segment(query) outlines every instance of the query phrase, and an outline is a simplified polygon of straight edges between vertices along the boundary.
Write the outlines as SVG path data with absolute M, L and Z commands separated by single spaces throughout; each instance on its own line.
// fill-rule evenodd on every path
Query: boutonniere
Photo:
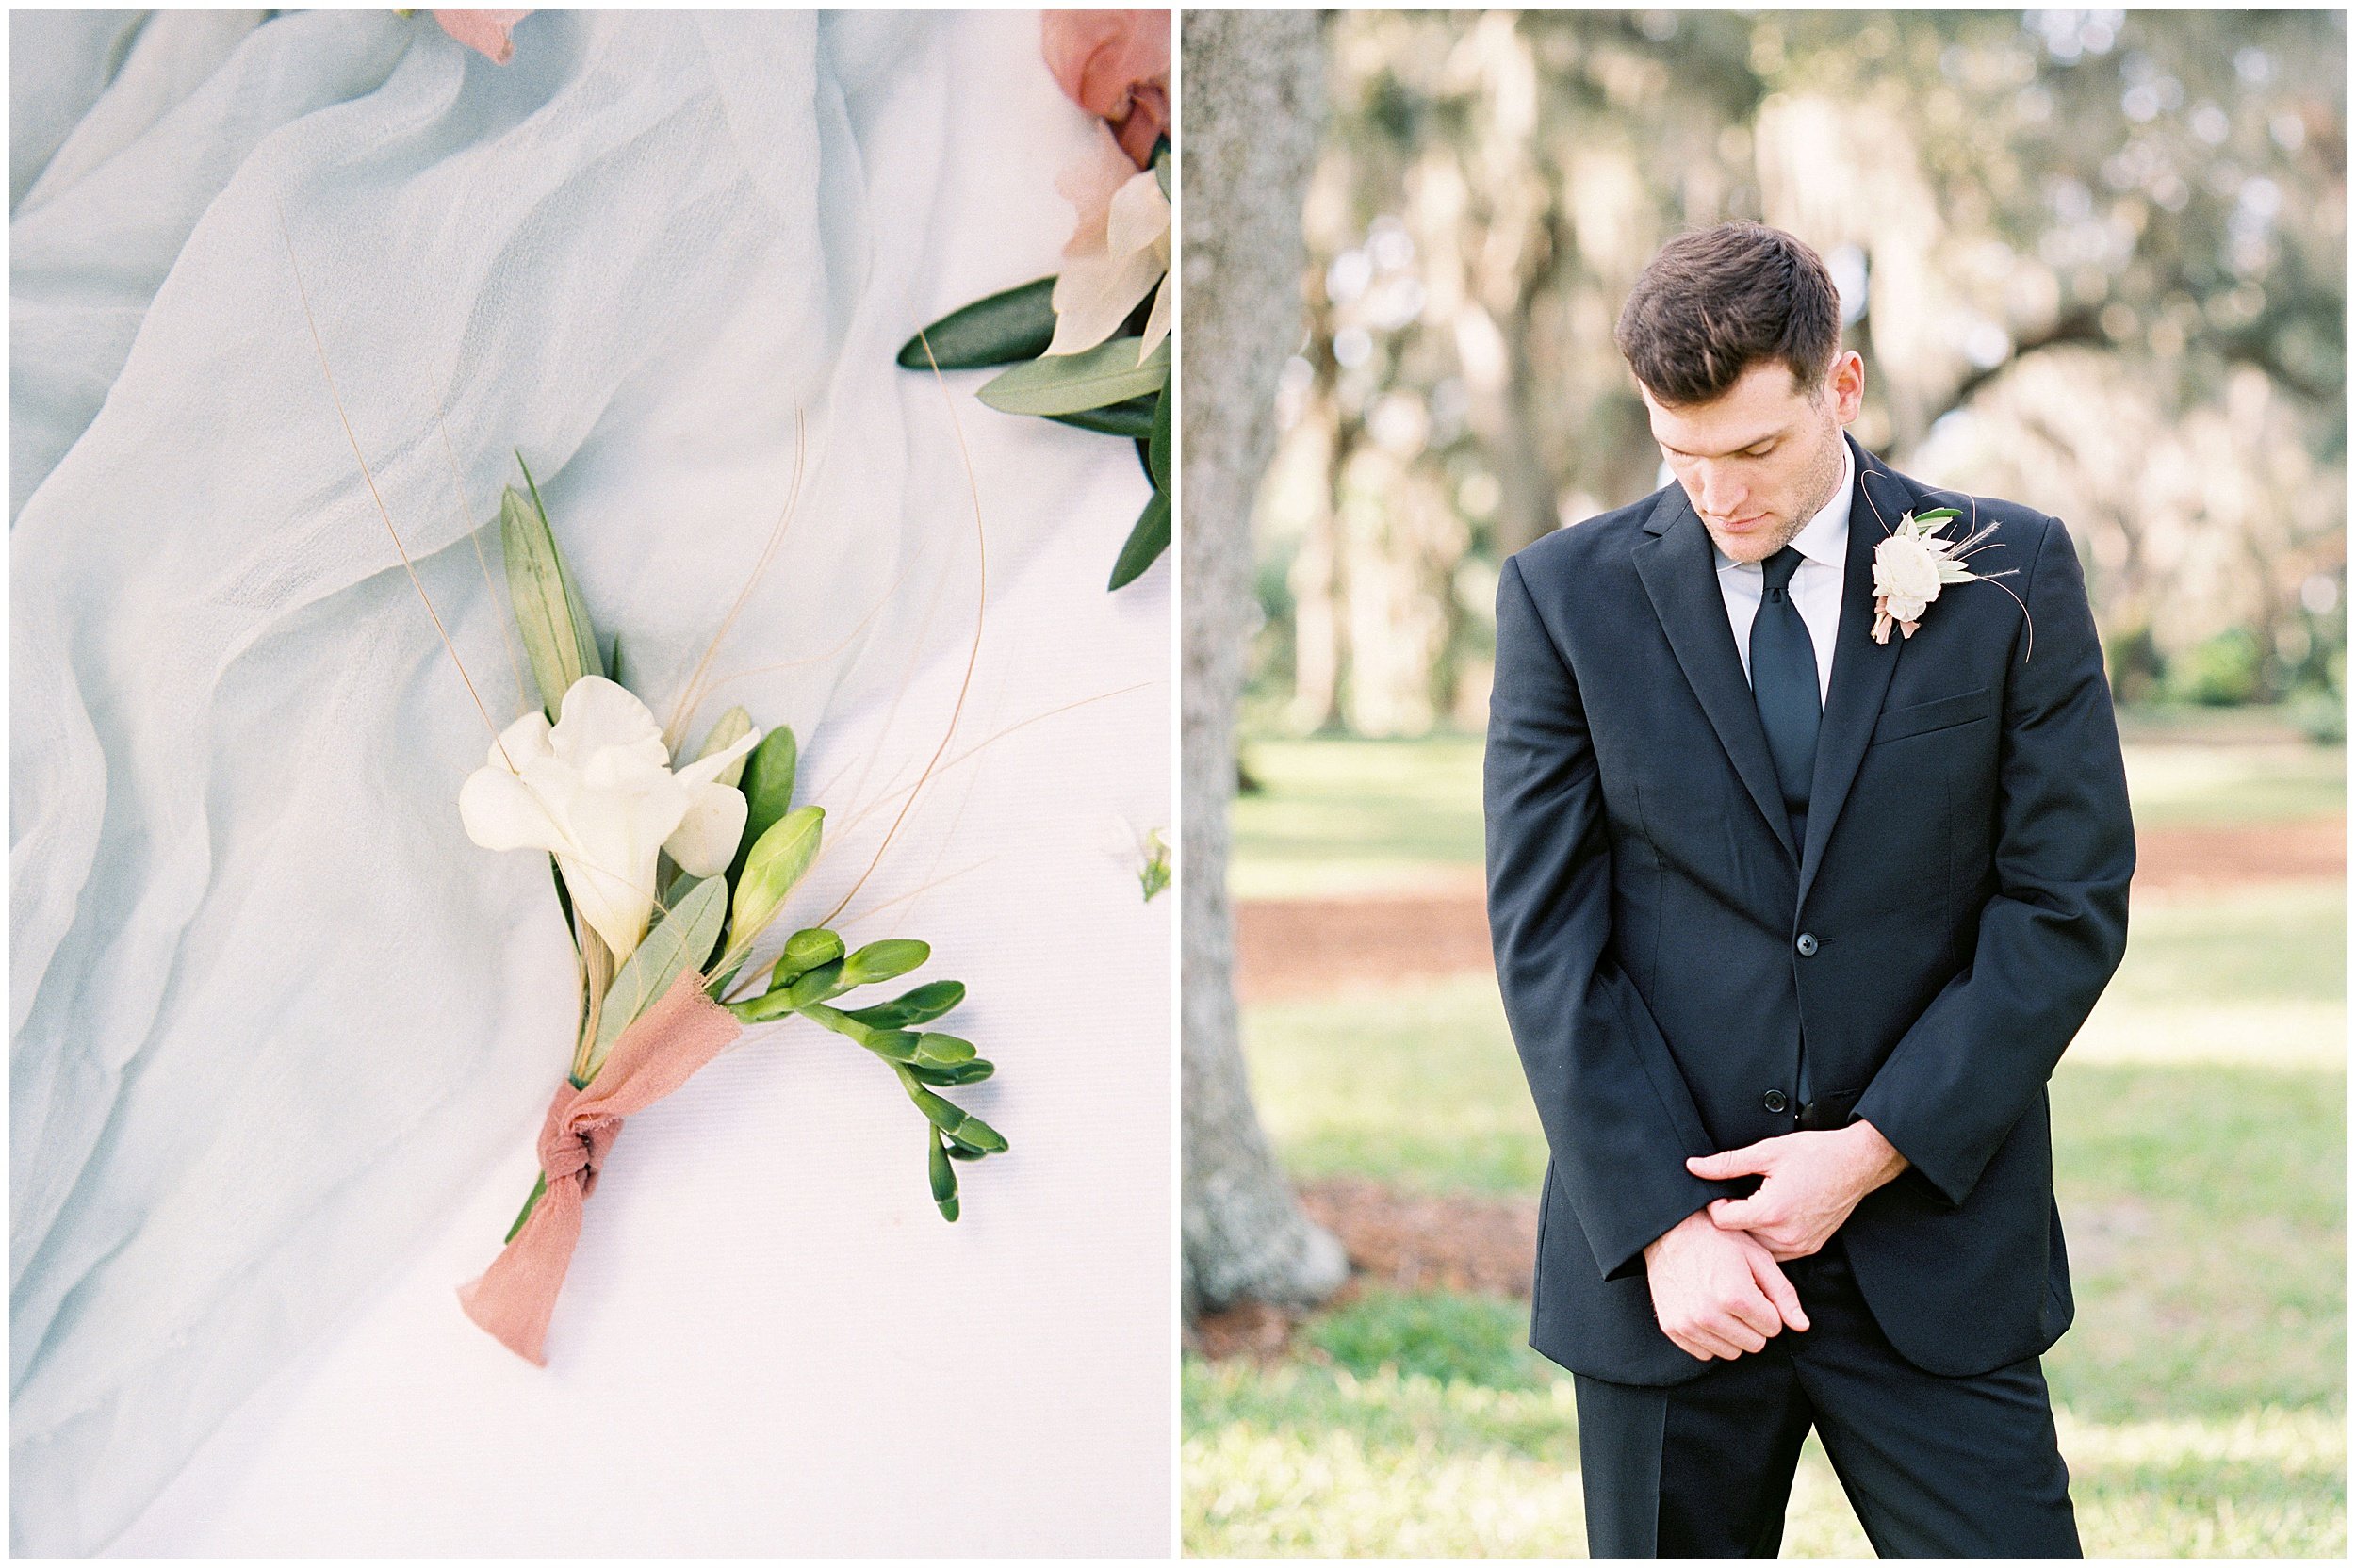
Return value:
M 1893 624 L 1910 640 L 1929 606 L 1947 584 L 1988 580 L 2015 574 L 2013 569 L 1991 573 L 1975 572 L 1965 564 L 1969 557 L 1986 547 L 1996 527 L 1992 523 L 1959 540 L 1941 536 L 1946 524 L 1962 514 L 1955 508 L 1903 513 L 1897 526 L 1875 547 L 1873 564 L 1875 618 L 1871 633 L 1877 644 L 1886 645 Z
M 826 810 L 795 802 L 799 749 L 789 727 L 760 730 L 745 709 L 728 709 L 691 760 L 622 680 L 618 644 L 601 645 L 527 469 L 528 494 L 507 489 L 500 508 L 511 606 L 542 704 L 500 730 L 458 795 L 466 833 L 485 850 L 544 852 L 552 859 L 559 906 L 573 933 L 581 987 L 571 1070 L 555 1093 L 536 1145 L 542 1173 L 489 1269 L 459 1293 L 468 1316 L 519 1355 L 542 1364 L 545 1336 L 604 1156 L 625 1119 L 676 1089 L 749 1028 L 801 1018 L 864 1049 L 890 1070 L 924 1120 L 928 1189 L 944 1220 L 959 1217 L 958 1180 L 952 1165 L 1006 1152 L 1006 1138 L 941 1094 L 989 1079 L 994 1069 L 967 1039 L 927 1027 L 964 1001 L 963 983 L 936 979 L 877 1004 L 832 1006 L 853 989 L 899 978 L 930 959 L 925 941 L 892 938 L 848 949 L 827 916 L 754 956 L 820 852 Z M 701 666 L 681 703 L 682 718 L 703 684 Z

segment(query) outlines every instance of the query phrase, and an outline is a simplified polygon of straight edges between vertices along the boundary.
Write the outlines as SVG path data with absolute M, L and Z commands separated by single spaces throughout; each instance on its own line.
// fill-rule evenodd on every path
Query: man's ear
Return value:
M 1828 371 L 1825 386 L 1832 399 L 1837 421 L 1844 425 L 1854 420 L 1861 412 L 1864 384 L 1864 369 L 1861 356 L 1853 349 L 1838 354 Z

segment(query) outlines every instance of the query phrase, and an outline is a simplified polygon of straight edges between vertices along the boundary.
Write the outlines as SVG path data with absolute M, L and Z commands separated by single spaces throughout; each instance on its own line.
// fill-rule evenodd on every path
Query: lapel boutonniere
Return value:
M 1941 536 L 1946 524 L 1962 514 L 1955 508 L 1903 513 L 1896 527 L 1875 547 L 1873 564 L 1875 618 L 1871 633 L 1877 644 L 1886 645 L 1893 624 L 1910 640 L 1927 609 L 1947 584 L 1984 580 L 2013 575 L 2013 571 L 1976 573 L 1964 563 L 1983 547 L 1996 528 L 1992 523 L 1959 540 Z

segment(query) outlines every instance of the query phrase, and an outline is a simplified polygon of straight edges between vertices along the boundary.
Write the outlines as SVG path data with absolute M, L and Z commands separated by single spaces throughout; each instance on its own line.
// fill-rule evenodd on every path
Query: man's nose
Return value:
M 1721 519 L 1730 519 L 1742 515 L 1739 509 L 1747 498 L 1745 490 L 1727 469 L 1706 461 L 1696 466 L 1695 475 L 1699 499 L 1703 510 L 1712 516 Z

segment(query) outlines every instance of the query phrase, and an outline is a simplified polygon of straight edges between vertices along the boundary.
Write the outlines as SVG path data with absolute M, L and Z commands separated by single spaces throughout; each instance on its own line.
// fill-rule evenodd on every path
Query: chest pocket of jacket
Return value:
M 1960 727 L 1994 715 L 1996 696 L 1993 687 L 1984 687 L 1973 691 L 1881 712 L 1869 743 L 1873 745 Z

